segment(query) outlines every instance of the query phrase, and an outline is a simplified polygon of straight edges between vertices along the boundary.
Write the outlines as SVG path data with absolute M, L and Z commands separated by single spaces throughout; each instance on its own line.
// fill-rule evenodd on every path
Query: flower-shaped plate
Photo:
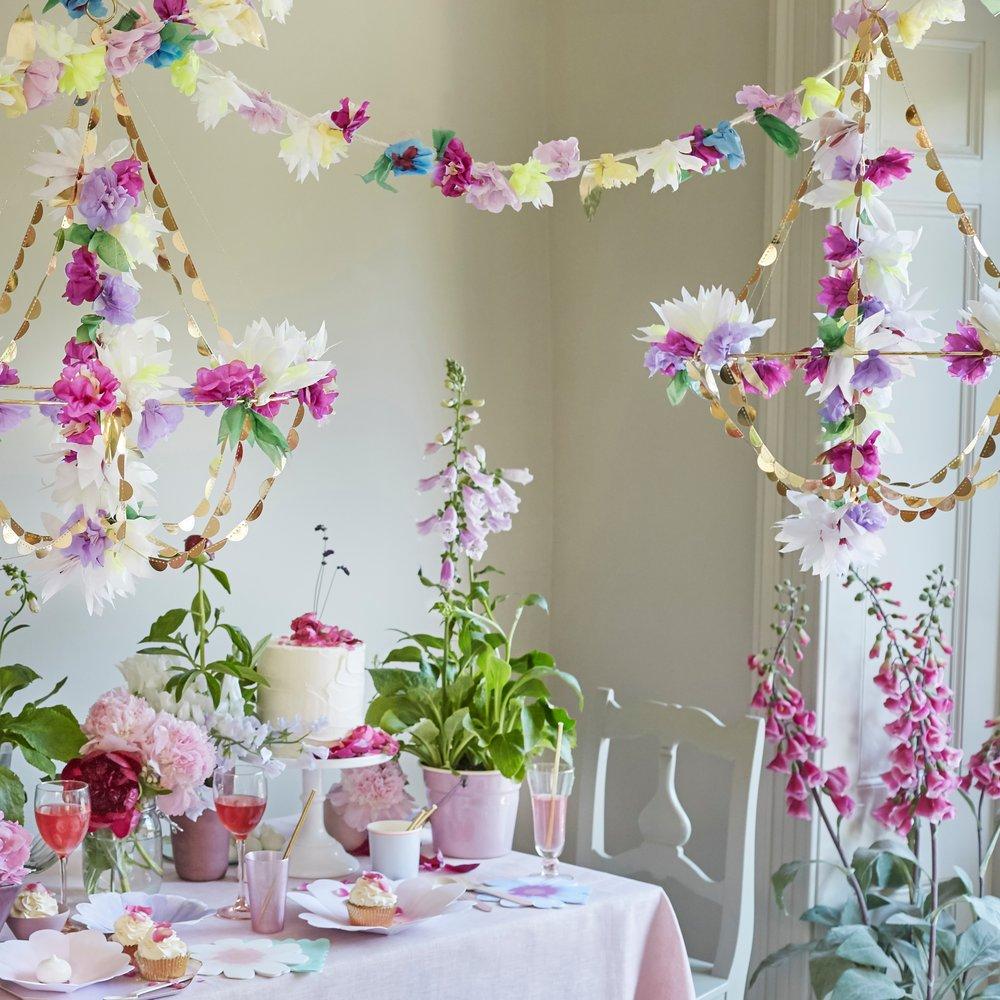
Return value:
M 108 892 L 93 895 L 88 902 L 78 904 L 74 918 L 87 927 L 105 934 L 112 934 L 117 919 L 124 914 L 127 905 L 145 906 L 152 908 L 152 920 L 156 922 L 168 922 L 175 925 L 195 923 L 215 912 L 215 908 L 208 906 L 201 902 L 178 895 L 156 894 L 133 892 L 121 894 Z
M 249 980 L 257 976 L 272 978 L 287 974 L 296 966 L 308 963 L 309 956 L 296 941 L 278 940 L 258 937 L 245 939 L 227 938 L 215 942 L 193 945 L 192 955 L 203 962 L 199 973 L 204 976 L 223 976 L 228 979 Z
M 120 944 L 106 940 L 103 934 L 95 930 L 87 930 L 68 935 L 54 930 L 35 931 L 28 940 L 11 940 L 0 943 L 0 980 L 33 990 L 49 993 L 71 993 L 84 987 L 114 979 L 130 971 L 131 965 Z M 53 956 L 61 957 L 71 965 L 71 977 L 68 983 L 43 984 L 38 981 L 36 971 L 39 962 Z
M 465 887 L 452 881 L 444 882 L 432 877 L 418 877 L 391 883 L 397 896 L 397 911 L 393 924 L 389 927 L 358 926 L 351 923 L 346 903 L 352 886 L 335 880 L 318 880 L 308 884 L 305 891 L 288 892 L 288 898 L 303 908 L 300 918 L 314 927 L 352 932 L 365 932 L 383 935 L 392 935 L 446 912 L 452 913 L 469 908 L 469 904 L 462 905 L 456 902 L 465 892 Z

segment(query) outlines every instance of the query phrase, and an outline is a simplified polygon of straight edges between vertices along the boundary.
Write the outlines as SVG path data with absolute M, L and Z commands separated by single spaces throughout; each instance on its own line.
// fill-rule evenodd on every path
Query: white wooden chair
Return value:
M 752 947 L 754 895 L 754 860 L 757 801 L 763 750 L 763 724 L 760 718 L 747 717 L 728 727 L 703 709 L 650 701 L 623 708 L 616 703 L 612 689 L 603 689 L 602 703 L 585 727 L 591 735 L 584 747 L 585 766 L 595 763 L 593 784 L 580 784 L 580 821 L 576 856 L 577 864 L 658 883 L 671 879 L 722 908 L 720 937 L 712 962 L 690 959 L 697 1000 L 743 1000 Z M 725 869 L 724 878 L 715 882 L 684 850 L 692 834 L 692 824 L 677 795 L 675 780 L 677 751 L 681 743 L 732 763 Z M 608 760 L 611 741 L 654 736 L 660 743 L 657 793 L 638 815 L 641 845 L 616 856 L 607 854 L 604 835 Z

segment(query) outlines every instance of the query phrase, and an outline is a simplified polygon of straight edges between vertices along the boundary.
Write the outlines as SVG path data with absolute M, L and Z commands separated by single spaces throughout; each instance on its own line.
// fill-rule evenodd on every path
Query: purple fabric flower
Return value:
M 854 160 L 850 160 L 841 156 L 837 156 L 834 161 L 831 177 L 835 180 L 857 180 L 860 174 L 860 162 Z
M 112 324 L 119 326 L 132 323 L 135 319 L 135 312 L 140 300 L 140 293 L 138 289 L 127 282 L 123 276 L 116 274 L 103 276 L 103 287 L 95 303 L 94 312 Z
M 758 359 L 751 362 L 751 366 L 764 385 L 766 390 L 764 394 L 766 398 L 771 398 L 787 385 L 792 376 L 792 372 L 787 366 L 777 359 Z M 761 395 L 761 390 L 741 375 L 745 392 Z
M 793 90 L 780 97 L 769 93 L 758 85 L 745 85 L 735 96 L 736 102 L 751 111 L 759 108 L 770 114 L 794 128 L 802 123 L 801 102 Z
M 159 17 L 165 20 L 173 18 L 179 18 L 188 13 L 188 4 L 187 0 L 153 0 L 153 6 L 156 13 Z
M 644 363 L 651 375 L 660 374 L 671 376 L 684 369 L 684 360 L 695 356 L 698 349 L 698 343 L 675 330 L 669 330 L 663 340 L 651 344 L 645 355 Z
M 946 335 L 944 345 L 944 355 L 948 360 L 948 373 L 970 385 L 978 384 L 989 374 L 995 358 L 992 352 L 986 349 L 982 342 L 979 330 L 970 324 L 959 323 L 955 332 Z
M 827 397 L 819 410 L 820 419 L 828 424 L 838 425 L 851 411 L 852 407 L 843 394 L 839 386 L 836 386 Z
M 73 252 L 70 260 L 65 267 L 65 272 L 68 279 L 64 296 L 70 303 L 76 306 L 95 301 L 101 292 L 103 282 L 98 272 L 98 262 L 96 256 L 84 247 L 78 247 Z
M 727 360 L 736 347 L 750 338 L 754 331 L 754 326 L 747 324 L 738 324 L 726 322 L 717 327 L 708 334 L 701 348 L 700 355 L 702 361 L 709 366 L 721 367 Z
M 333 414 L 333 404 L 340 394 L 334 384 L 338 374 L 337 369 L 333 368 L 322 379 L 298 391 L 297 399 L 307 407 L 312 417 L 319 422 Z
M 127 220 L 138 205 L 138 201 L 119 185 L 115 172 L 111 168 L 96 168 L 84 179 L 80 193 L 78 206 L 81 213 L 91 228 L 96 229 L 108 230 L 122 224 Z
M 276 131 L 284 124 L 285 118 L 284 112 L 272 99 L 269 92 L 265 90 L 259 91 L 247 90 L 247 95 L 251 103 L 237 109 L 240 116 L 248 122 L 252 131 L 257 134 L 264 134 Z
M 445 197 L 458 197 L 464 194 L 472 182 L 473 160 L 460 139 L 452 138 L 445 147 L 442 154 L 435 167 L 431 182 L 440 188 Z
M 500 212 L 506 207 L 512 207 L 517 211 L 521 206 L 520 200 L 511 187 L 505 175 L 500 171 L 495 163 L 475 163 L 472 170 L 472 180 L 466 191 L 466 202 L 477 209 L 496 214 Z
M 182 406 L 165 406 L 155 399 L 147 399 L 143 406 L 137 440 L 140 451 L 148 451 L 160 441 L 170 436 L 179 425 L 183 418 Z
M 81 565 L 87 568 L 103 567 L 105 554 L 107 550 L 113 543 L 105 529 L 95 520 L 88 518 L 86 527 L 83 531 L 73 535 L 70 543 L 66 550 L 67 554 L 78 559 Z M 78 517 L 69 522 L 74 524 Z
M 895 147 L 890 147 L 886 152 L 869 162 L 865 177 L 881 189 L 887 188 L 896 180 L 900 180 L 906 177 L 911 171 L 910 163 L 914 153 L 902 151 Z
M 852 387 L 861 391 L 885 388 L 898 378 L 896 370 L 886 361 L 881 357 L 879 352 L 875 350 L 870 350 L 866 359 L 857 364 L 855 371 L 850 383 Z
M 865 296 L 860 305 L 860 316 L 862 320 L 870 318 L 880 312 L 886 312 L 886 305 L 878 298 L 874 296 Z
M 0 433 L 4 433 L 13 429 L 25 421 L 30 414 L 29 408 L 24 406 L 5 404 L 0 404 Z
M 853 504 L 849 507 L 845 516 L 860 527 L 869 532 L 876 532 L 882 530 L 887 525 L 887 516 L 881 507 L 875 505 L 867 501 Z
M 0 386 L 11 386 L 19 384 L 19 376 L 17 370 L 13 368 L 6 362 L 0 362 Z
M 549 167 L 548 174 L 549 180 L 560 181 L 577 176 L 581 170 L 579 145 L 576 136 L 565 139 L 559 139 L 537 144 L 532 154 L 535 159 Z
M 355 133 L 370 120 L 370 116 L 366 113 L 370 103 L 369 101 L 363 101 L 352 113 L 349 99 L 345 96 L 341 101 L 339 110 L 331 112 L 330 118 L 334 126 L 340 129 L 346 143 L 350 144 Z
M 818 280 L 822 290 L 817 295 L 817 301 L 826 308 L 828 315 L 832 316 L 846 309 L 849 304 L 849 294 L 856 278 L 851 270 L 844 270 L 832 275 L 824 276 Z
M 810 349 L 809 355 L 803 366 L 803 377 L 806 384 L 810 386 L 813 382 L 821 381 L 825 378 L 829 364 L 829 359 L 821 347 L 814 347 Z
M 160 31 L 163 23 L 156 21 L 140 24 L 129 30 L 111 30 L 107 35 L 105 63 L 111 76 L 120 77 L 130 74 L 150 56 L 159 50 L 161 45 Z
M 55 99 L 62 70 L 62 66 L 57 60 L 46 58 L 36 58 L 26 69 L 22 84 L 26 105 L 29 110 L 34 110 L 48 105 Z
M 846 267 L 859 257 L 860 245 L 857 241 L 848 237 L 840 225 L 826 225 L 827 237 L 823 240 L 824 256 L 827 262 L 838 268 Z
M 240 402 L 252 399 L 265 379 L 258 364 L 251 369 L 240 359 L 212 368 L 202 368 L 197 371 L 192 397 L 196 403 L 219 403 L 228 408 Z
M 705 165 L 702 169 L 702 173 L 707 173 L 716 166 L 723 157 L 722 153 L 710 146 L 704 144 L 706 131 L 702 125 L 696 124 L 692 130 L 678 138 L 691 138 L 691 153 L 703 161 Z
M 140 195 L 144 188 L 144 182 L 142 176 L 142 164 L 137 158 L 127 158 L 114 163 L 111 168 L 115 175 L 119 186 L 138 203 Z

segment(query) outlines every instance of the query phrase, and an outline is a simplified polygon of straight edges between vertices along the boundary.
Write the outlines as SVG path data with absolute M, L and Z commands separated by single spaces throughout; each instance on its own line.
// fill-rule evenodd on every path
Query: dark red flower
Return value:
M 120 839 L 129 835 L 139 823 L 141 788 L 139 779 L 143 764 L 139 755 L 126 752 L 106 752 L 96 751 L 70 761 L 65 765 L 61 777 L 66 780 L 79 780 L 88 784 L 91 798 L 90 832 L 101 829 L 110 829 L 113 835 Z

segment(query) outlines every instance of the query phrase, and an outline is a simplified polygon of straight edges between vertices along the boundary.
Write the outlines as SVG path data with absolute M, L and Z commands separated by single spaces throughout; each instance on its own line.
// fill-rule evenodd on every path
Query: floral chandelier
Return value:
M 49 130 L 56 152 L 40 154 L 29 169 L 45 180 L 0 298 L 0 316 L 12 310 L 29 253 L 39 241 L 39 227 L 50 211 L 59 219 L 51 255 L 12 337 L 0 339 L 0 432 L 10 432 L 35 411 L 48 416 L 55 428 L 52 449 L 40 458 L 54 470 L 48 489 L 54 511 L 42 513 L 43 528 L 28 528 L 0 499 L 0 531 L 5 542 L 40 559 L 43 600 L 73 582 L 81 587 L 91 614 L 133 590 L 136 579 L 152 571 L 181 568 L 191 559 L 244 538 L 299 440 L 297 430 L 307 412 L 320 421 L 334 412 L 336 370 L 328 360 L 325 327 L 310 338 L 286 321 L 273 328 L 265 319 L 251 324 L 238 342 L 222 324 L 162 186 L 150 162 L 120 80 L 111 75 L 108 84 L 124 137 L 98 150 L 103 81 L 92 87 L 85 67 L 76 66 L 71 84 L 77 98 L 67 128 Z M 175 430 L 188 407 L 209 413 L 221 407 L 217 446 L 200 499 L 189 514 L 170 522 L 159 517 L 153 485 L 157 477 L 147 460 L 150 451 Z M 83 309 L 66 343 L 60 372 L 50 385 L 24 385 L 13 363 L 42 312 L 41 293 L 66 257 L 64 299 Z M 173 375 L 169 333 L 158 317 L 137 315 L 142 295 L 137 273 L 144 267 L 165 273 L 176 291 L 201 362 L 193 382 Z M 247 512 L 231 527 L 222 527 L 233 507 L 233 492 L 248 448 L 256 446 L 274 463 Z M 22 14 L 10 41 L 20 62 L 32 64 L 36 35 Z M 211 347 L 194 315 L 192 299 L 208 309 L 219 338 Z M 94 42 L 98 50 L 110 20 L 82 8 L 95 23 Z M 206 39 L 192 30 L 184 36 L 189 46 Z M 292 415 L 286 432 L 276 422 L 286 413 Z
M 899 17 L 885 7 L 864 0 L 838 19 L 857 40 L 840 89 L 815 92 L 803 106 L 804 123 L 797 130 L 813 153 L 810 167 L 747 282 L 738 293 L 714 286 L 653 307 L 663 323 L 641 329 L 642 339 L 649 343 L 644 362 L 651 376 L 666 377 L 668 399 L 676 405 L 690 391 L 702 397 L 730 437 L 747 442 L 756 452 L 758 467 L 798 509 L 778 524 L 782 552 L 800 552 L 800 566 L 822 576 L 876 563 L 886 549 L 879 533 L 891 515 L 906 523 L 927 519 L 996 484 L 1000 473 L 982 474 L 983 462 L 994 454 L 1000 429 L 1000 393 L 992 400 L 986 416 L 965 448 L 916 482 L 899 481 L 883 470 L 883 454 L 902 451 L 888 415 L 894 382 L 916 374 L 914 360 L 944 360 L 950 375 L 972 385 L 987 377 L 1000 347 L 1000 292 L 984 285 L 943 340 L 927 325 L 933 314 L 918 307 L 923 291 L 911 289 L 908 268 L 921 233 L 899 230 L 881 195 L 909 175 L 914 154 L 894 148 L 876 151 L 869 149 L 870 80 L 884 71 L 891 81 L 906 86 L 893 44 L 900 38 Z M 813 344 L 783 354 L 750 349 L 773 325 L 775 319 L 757 319 L 755 313 L 802 204 L 836 213 L 822 246 L 830 272 L 820 279 L 818 336 Z M 771 398 L 789 385 L 797 371 L 819 404 L 822 450 L 814 461 L 822 470 L 804 475 L 790 470 L 768 445 L 758 427 L 754 397 Z M 944 169 L 915 103 L 908 91 L 907 122 L 966 243 L 991 278 L 1000 278 L 1000 269 L 987 252 Z M 958 472 L 957 486 L 944 492 L 939 488 L 951 472 Z

